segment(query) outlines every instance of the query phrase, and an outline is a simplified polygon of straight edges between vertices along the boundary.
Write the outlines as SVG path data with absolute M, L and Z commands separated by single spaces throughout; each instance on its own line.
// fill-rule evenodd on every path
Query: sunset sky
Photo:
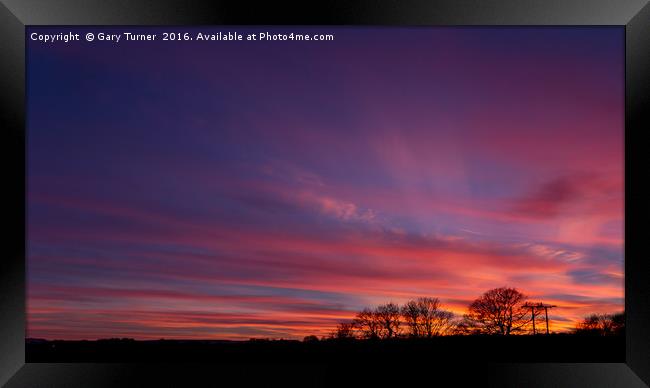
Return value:
M 55 339 L 92 339 L 109 337 L 247 339 L 252 337 L 299 338 L 309 334 L 324 335 L 363 307 L 424 296 L 439 297 L 445 307 L 459 314 L 486 289 L 514 286 L 534 300 L 557 305 L 551 312 L 551 330 L 564 330 L 588 313 L 623 311 L 623 226 L 624 30 L 620 28 L 287 28 L 204 28 L 179 28 L 179 32 L 262 31 L 335 33 L 333 42 L 80 42 L 49 44 L 28 41 L 27 201 L 28 337 Z M 38 32 L 100 31 L 95 28 L 29 28 Z M 144 28 L 105 28 L 101 31 L 139 31 Z

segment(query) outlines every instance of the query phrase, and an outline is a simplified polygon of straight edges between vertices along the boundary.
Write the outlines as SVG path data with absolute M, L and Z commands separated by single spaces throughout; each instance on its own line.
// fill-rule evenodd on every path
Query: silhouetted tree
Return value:
M 411 300 L 406 303 L 402 308 L 402 315 L 408 327 L 411 336 L 416 337 L 421 337 L 421 325 L 420 308 L 416 300 Z
M 419 302 L 421 309 L 423 329 L 423 333 L 428 337 L 436 336 L 445 334 L 452 329 L 455 324 L 453 320 L 454 315 L 451 311 L 444 310 L 439 307 L 439 301 L 435 298 L 422 298 Z
M 303 342 L 319 342 L 319 338 L 315 335 L 308 335 L 303 338 Z
M 601 315 L 597 314 L 591 314 L 578 323 L 576 326 L 575 332 L 578 334 L 592 334 L 597 335 L 601 333 Z
M 625 326 L 625 320 L 624 313 L 620 313 L 616 314 L 592 314 L 588 316 L 576 325 L 575 332 L 577 334 L 600 335 L 604 336 L 611 335 L 619 335 L 623 333 Z
M 527 317 L 527 311 L 521 307 L 527 297 L 514 288 L 501 287 L 486 292 L 469 306 L 469 313 L 465 316 L 471 323 L 473 327 L 483 333 L 490 334 L 509 335 L 514 332 L 521 331 L 530 321 Z
M 462 318 L 455 323 L 450 333 L 454 335 L 472 335 L 481 333 L 480 327 L 471 319 L 465 314 Z
M 625 312 L 620 312 L 622 313 L 617 313 L 612 315 L 611 317 L 612 323 L 612 330 L 613 334 L 618 335 L 624 335 L 625 333 Z
M 450 311 L 444 310 L 439 310 L 434 313 L 431 323 L 433 323 L 428 327 L 426 332 L 428 337 L 444 335 L 452 333 L 457 323 L 455 318 L 455 314 Z
M 391 303 L 378 306 L 374 313 L 379 324 L 380 330 L 379 334 L 381 338 L 391 338 L 400 335 L 400 309 L 398 305 L 391 302 Z
M 355 318 L 353 324 L 360 332 L 362 337 L 371 339 L 375 338 L 379 338 L 381 328 L 375 312 L 368 308 L 366 308 L 357 314 Z
M 445 334 L 451 330 L 455 323 L 453 320 L 454 316 L 452 312 L 441 309 L 438 298 L 422 297 L 416 300 L 408 301 L 402 308 L 402 315 L 409 328 L 410 335 L 416 337 L 430 337 Z
M 350 340 L 355 338 L 355 328 L 353 323 L 344 323 L 339 324 L 336 329 L 333 335 L 334 338 L 342 340 Z

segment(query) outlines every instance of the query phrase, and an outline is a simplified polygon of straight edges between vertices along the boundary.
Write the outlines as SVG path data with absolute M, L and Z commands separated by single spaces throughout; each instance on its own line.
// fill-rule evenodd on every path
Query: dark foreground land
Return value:
M 327 340 L 308 342 L 285 340 L 221 341 L 179 340 L 135 341 L 130 339 L 87 341 L 49 341 L 28 339 L 26 343 L 26 362 L 193 362 L 248 363 L 307 363 L 350 362 L 407 363 L 414 360 L 430 362 L 476 362 L 480 363 L 521 362 L 625 362 L 625 340 L 623 336 L 538 335 L 534 336 L 451 336 L 428 339 L 398 339 L 377 341 L 357 340 Z

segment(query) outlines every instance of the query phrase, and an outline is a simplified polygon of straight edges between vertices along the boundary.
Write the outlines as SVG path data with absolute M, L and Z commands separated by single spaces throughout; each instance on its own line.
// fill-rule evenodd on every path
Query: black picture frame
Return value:
M 444 0 L 349 0 L 291 3 L 234 1 L 152 1 L 0 0 L 0 114 L 4 163 L 4 256 L 0 260 L 0 383 L 10 387 L 66 386 L 70 387 L 133 386 L 173 386 L 218 385 L 223 378 L 233 377 L 244 383 L 254 380 L 272 381 L 283 384 L 330 385 L 336 383 L 342 369 L 332 365 L 280 365 L 271 363 L 262 365 L 140 364 L 25 364 L 25 27 L 32 25 L 296 25 L 615 25 L 625 27 L 626 67 L 625 147 L 625 260 L 626 362 L 618 364 L 541 364 L 431 365 L 427 372 L 438 378 L 449 374 L 460 385 L 482 382 L 482 386 L 542 387 L 553 386 L 580 387 L 641 387 L 650 385 L 650 261 L 643 253 L 644 230 L 641 226 L 647 213 L 643 201 L 647 198 L 644 143 L 644 131 L 650 129 L 650 7 L 647 0 Z M 366 368 L 345 368 L 361 381 L 373 373 Z

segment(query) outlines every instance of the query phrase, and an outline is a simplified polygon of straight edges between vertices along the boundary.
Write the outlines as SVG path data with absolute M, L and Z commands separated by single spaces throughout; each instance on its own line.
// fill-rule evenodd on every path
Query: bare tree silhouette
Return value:
M 472 327 L 482 333 L 489 334 L 509 335 L 515 332 L 522 331 L 530 321 L 527 317 L 528 313 L 521 305 L 527 299 L 526 296 L 514 288 L 501 287 L 486 292 L 469 306 L 469 312 L 466 317 Z
M 461 319 L 456 322 L 453 327 L 450 331 L 450 334 L 455 335 L 467 335 L 480 334 L 481 330 L 477 323 L 469 318 L 466 313 Z
M 338 325 L 335 331 L 331 337 L 342 340 L 349 340 L 355 338 L 355 327 L 354 323 L 343 322 Z
M 441 309 L 439 299 L 428 297 L 423 297 L 407 302 L 402 308 L 402 315 L 409 328 L 410 335 L 416 337 L 429 337 L 441 335 L 450 332 L 455 323 L 453 320 L 454 316 L 452 312 Z
M 625 316 L 625 312 L 620 312 L 611 315 L 612 327 L 613 334 L 620 335 L 624 335 L 625 333 L 626 320 Z
M 315 342 L 319 342 L 319 338 L 315 335 L 308 335 L 303 338 L 303 342 L 311 342 L 311 343 Z
M 365 308 L 356 314 L 352 322 L 339 324 L 329 337 L 336 339 L 352 339 L 356 338 L 375 339 L 388 339 L 402 336 L 403 327 L 406 326 L 408 336 L 416 338 L 428 338 L 445 335 L 493 334 L 498 335 L 525 334 L 534 334 L 533 328 L 537 326 L 538 330 L 547 325 L 547 309 L 558 306 L 545 304 L 541 302 L 529 303 L 526 296 L 515 288 L 501 287 L 486 291 L 468 306 L 468 313 L 459 318 L 450 311 L 443 309 L 438 298 L 430 297 L 421 297 L 407 302 L 402 307 L 392 302 L 372 308 Z M 620 335 L 625 331 L 625 316 L 623 312 L 616 314 L 592 314 L 577 324 L 573 332 L 575 334 Z M 548 334 L 548 329 L 542 329 Z
M 391 302 L 390 303 L 378 306 L 375 311 L 375 315 L 379 324 L 381 330 L 380 337 L 385 338 L 390 338 L 398 336 L 400 333 L 400 309 L 398 305 Z
M 421 329 L 420 307 L 416 300 L 411 300 L 406 303 L 402 308 L 402 315 L 407 325 L 409 330 L 409 334 L 414 337 L 421 337 Z
M 353 324 L 359 331 L 362 337 L 370 339 L 376 338 L 380 338 L 380 325 L 376 315 L 374 311 L 368 308 L 365 308 L 355 316 Z
M 423 329 L 424 334 L 428 337 L 436 336 L 445 334 L 451 330 L 455 324 L 454 320 L 454 314 L 450 311 L 441 309 L 437 298 L 422 298 L 417 301 L 420 304 L 421 310 Z
M 576 325 L 574 332 L 577 334 L 585 334 L 606 336 L 609 335 L 618 335 L 623 334 L 625 326 L 625 318 L 624 313 L 619 313 L 615 314 L 592 314 L 588 316 Z

